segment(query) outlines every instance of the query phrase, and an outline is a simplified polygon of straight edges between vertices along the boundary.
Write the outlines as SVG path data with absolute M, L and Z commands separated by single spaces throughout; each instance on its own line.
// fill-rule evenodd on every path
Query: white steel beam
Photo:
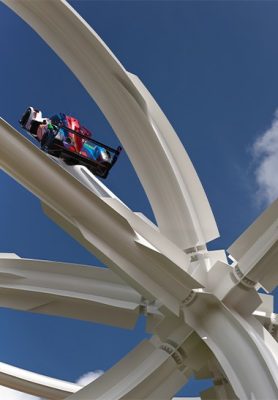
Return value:
M 277 266 L 278 252 L 278 198 L 230 247 L 228 250 L 238 264 L 236 268 L 239 279 L 246 277 L 255 283 L 259 282 L 267 291 L 271 291 L 278 285 L 278 270 Z
M 71 6 L 64 1 L 3 0 L 10 7 L 34 29 L 62 59 L 73 72 L 96 102 L 115 131 L 128 154 L 131 161 L 147 194 L 162 233 L 183 249 L 203 244 L 219 236 L 217 227 L 203 188 L 188 156 L 170 124 L 154 100 L 138 78 L 128 73 L 90 26 L 81 18 Z M 160 184 L 160 176 L 163 176 L 163 185 Z M 137 150 L 144 147 L 144 153 Z
M 79 391 L 82 387 L 76 384 L 68 382 L 42 375 L 19 368 L 0 362 L 0 385 L 16 390 L 24 392 L 35 396 L 39 396 L 45 399 L 58 400 L 66 399 L 71 394 Z
M 153 399 L 158 398 L 162 400 L 170 400 L 180 387 L 185 384 L 187 377 L 177 369 L 176 364 L 172 357 L 166 352 L 161 349 L 157 349 L 150 341 L 144 341 L 103 375 L 93 382 L 75 394 L 70 396 L 68 400 L 87 400 L 92 398 L 95 400 L 104 400 Z
M 69 396 L 81 390 L 82 386 L 69 382 L 53 378 L 39 374 L 16 367 L 0 362 L 0 385 L 16 390 L 46 399 L 53 400 L 59 400 L 68 399 Z M 199 400 L 199 398 L 173 398 L 173 400 Z M 164 400 L 163 396 L 158 399 Z
M 261 298 L 256 290 L 258 284 L 263 287 L 268 291 L 272 291 L 277 286 L 278 278 L 277 266 L 278 252 L 278 199 L 236 240 L 228 250 L 232 256 L 233 264 L 229 265 L 224 260 L 215 262 L 208 274 L 208 283 L 205 288 L 211 292 L 228 306 L 236 310 L 243 315 L 254 312 L 259 306 L 261 302 Z
M 185 321 L 191 326 L 206 343 L 217 359 L 229 381 L 237 397 L 242 400 L 253 399 L 259 400 L 264 398 L 269 399 L 274 399 L 278 398 L 278 379 L 277 375 L 278 359 L 278 345 L 271 336 L 259 323 L 253 316 L 243 317 L 234 311 L 228 309 L 218 300 L 214 296 L 203 293 L 199 293 L 191 304 L 183 309 Z
M 63 188 L 67 187 L 66 195 L 71 186 L 78 186 L 77 180 L 62 169 L 55 163 L 44 155 L 25 139 L 20 137 L 17 132 L 2 121 L 1 125 L 3 132 L 3 143 L 1 155 L 2 164 L 4 169 L 13 176 L 13 175 L 27 187 L 37 194 L 46 203 L 54 205 L 58 210 L 54 212 L 56 216 L 60 215 L 60 219 L 67 222 L 70 227 L 79 232 L 79 236 L 83 237 L 84 233 L 80 228 L 76 228 L 74 224 L 78 227 L 78 225 L 76 218 L 69 217 L 69 213 L 64 210 L 62 210 L 57 206 L 59 203 L 58 199 L 60 195 L 61 183 Z M 139 230 L 144 219 L 138 217 L 140 220 L 134 222 L 130 217 L 131 224 L 128 222 L 130 209 L 123 209 L 123 205 L 116 200 L 115 208 L 120 212 L 120 219 L 118 214 L 118 221 L 126 227 L 130 231 L 135 232 L 131 225 L 134 223 L 138 224 L 137 228 Z M 216 330 L 207 331 L 207 338 L 214 339 L 214 335 L 216 335 L 216 347 L 213 349 L 218 357 L 220 357 L 219 361 L 223 367 L 225 356 L 230 355 L 229 348 L 224 346 L 220 339 L 216 334 Z M 265 362 L 265 359 L 273 352 L 269 350 L 272 345 L 263 349 L 265 358 L 257 361 L 262 364 L 260 370 L 264 369 L 270 371 L 270 376 L 268 376 L 269 389 L 268 394 L 272 395 L 271 390 L 275 391 L 275 386 L 276 382 L 273 381 L 273 367 Z M 20 154 L 13 154 L 12 149 L 20 148 L 24 147 L 24 152 L 31 160 L 30 167 L 28 163 L 24 168 L 24 162 L 20 171 L 18 171 L 15 164 L 19 161 L 20 165 Z M 233 380 L 235 374 L 234 369 L 235 365 L 232 364 L 230 367 L 229 363 L 225 371 L 234 388 L 236 389 L 238 384 L 237 378 Z M 84 197 L 89 196 L 94 198 L 93 203 L 97 203 L 99 205 L 100 198 L 91 191 L 81 186 L 78 191 L 80 196 L 80 192 L 86 194 Z M 155 244 L 159 234 L 156 229 L 153 230 L 157 233 L 150 235 L 150 231 L 151 225 L 147 224 L 148 226 L 143 233 L 149 238 L 149 235 L 154 244 Z M 141 246 L 146 246 L 152 255 L 155 251 L 158 253 L 156 248 L 149 242 L 145 238 L 145 242 L 141 240 Z M 238 390 L 247 390 L 241 393 L 244 396 L 241 398 L 248 398 L 247 395 L 251 389 L 249 385 L 244 386 L 244 382 L 242 380 Z M 41 177 L 45 177 L 45 179 L 39 179 L 33 176 L 31 170 L 31 164 L 36 165 L 36 172 L 38 172 Z M 53 186 L 48 187 L 49 183 L 53 179 L 47 179 L 49 171 L 54 180 L 54 185 L 59 187 L 58 193 Z M 167 243 L 166 249 L 170 256 L 171 252 L 171 248 L 175 254 L 178 249 L 173 247 L 167 242 L 164 242 Z M 220 321 L 225 321 L 225 313 L 223 307 L 221 306 L 220 318 Z M 251 358 L 255 360 L 260 351 L 256 348 L 255 348 Z M 244 339 L 242 342 L 242 348 L 245 344 L 249 349 L 252 347 L 249 338 L 246 344 Z M 255 398 L 259 398 L 257 394 L 261 395 L 261 392 L 259 388 L 254 388 Z M 90 246 L 90 233 L 88 232 L 88 228 L 86 225 L 87 233 L 87 241 L 86 245 Z M 107 207 L 109 202 L 113 204 L 115 199 L 109 198 L 107 203 L 102 202 L 101 204 L 106 204 Z M 227 329 L 227 324 L 220 322 L 221 330 Z M 66 209 L 68 206 L 71 212 L 72 204 L 66 204 Z M 95 242 L 96 236 L 96 232 L 91 237 Z M 210 312 L 207 312 L 206 318 L 209 319 Z M 72 194 L 75 200 L 75 193 L 73 190 Z M 175 262 L 177 262 L 179 258 L 175 256 Z M 66 199 L 62 199 L 63 206 Z M 243 332 L 240 332 L 242 337 L 244 338 Z M 16 161 L 10 161 L 13 157 Z M 92 229 L 94 223 L 89 227 Z M 138 242 L 138 235 L 135 237 Z M 193 328 L 198 332 L 197 327 Z M 15 145 L 14 140 L 19 145 Z M 16 141 L 22 141 L 20 144 Z M 84 200 L 83 195 L 82 196 L 82 202 Z M 109 212 L 107 208 L 105 213 Z M 38 183 L 38 181 L 43 182 L 45 183 Z M 111 214 L 109 214 L 110 218 L 111 223 Z M 118 226 L 116 222 L 114 226 Z M 62 178 L 59 180 L 59 175 Z M 45 181 L 49 182 L 46 185 Z M 101 211 L 98 210 L 96 214 Z M 172 262 L 174 265 L 174 258 Z M 229 325 L 232 326 L 233 322 Z M 99 223 L 96 225 L 99 227 Z M 140 241 L 140 235 L 139 237 L 139 243 Z M 265 379 L 267 374 L 265 373 Z M 11 150 L 12 152 L 12 158 L 11 155 Z M 80 221 L 79 216 L 78 221 Z M 250 356 L 251 353 L 247 355 Z M 47 206 L 48 210 L 49 206 Z M 1 136 L 1 129 L 0 134 Z
M 143 307 L 143 300 L 141 295 L 129 286 L 110 270 L 106 268 L 91 267 L 57 262 L 24 259 L 12 257 L 7 254 L 3 256 L 0 252 L 0 306 L 34 312 L 86 320 L 128 328 L 134 327 L 140 312 L 140 307 Z
M 24 370 L 3 364 L 0 376 L 0 384 L 21 391 L 39 396 L 53 400 L 67 398 L 80 400 L 85 399 L 107 399 L 111 400 L 116 399 L 150 399 L 170 400 L 175 393 L 185 384 L 192 371 L 187 364 L 192 364 L 196 370 L 207 362 L 209 352 L 205 351 L 206 346 L 190 329 L 184 325 L 178 329 L 169 327 L 169 334 L 164 343 L 156 335 L 149 341 L 144 341 L 117 364 L 95 381 L 89 384 L 81 390 L 80 386 L 55 379 L 48 378 L 37 374 L 30 373 Z M 75 394 L 68 397 L 71 393 Z
M 106 264 L 120 274 L 122 278 L 149 300 L 153 300 L 156 298 L 178 316 L 180 304 L 188 295 L 192 288 L 199 288 L 203 286 L 187 273 L 188 258 L 185 253 L 139 216 L 134 214 L 117 199 L 98 196 L 81 183 L 20 134 L 2 119 L 0 119 L 0 167 L 43 201 L 49 207 L 79 231 L 79 240 Z
M 93 183 L 87 178 L 78 179 L 81 170 L 62 168 L 39 151 L 1 119 L 0 128 L 0 160 L 2 168 L 40 198 L 46 212 L 85 246 L 119 274 L 126 281 L 150 302 L 158 299 L 163 306 L 160 310 L 166 315 L 163 328 L 166 332 L 174 315 L 184 317 L 181 329 L 193 329 L 209 347 L 216 357 L 239 399 L 278 398 L 277 362 L 278 356 L 277 343 L 250 313 L 256 308 L 259 297 L 254 288 L 256 281 L 269 290 L 275 286 L 277 279 L 274 267 L 277 256 L 277 204 L 272 207 L 229 251 L 239 262 L 230 269 L 222 258 L 211 268 L 210 262 L 203 253 L 205 243 L 217 236 L 217 228 L 207 200 L 191 162 L 167 120 L 138 78 L 126 72 L 110 51 L 80 16 L 63 1 L 25 1 L 5 0 L 7 4 L 34 28 L 69 66 L 103 111 L 128 153 L 150 200 L 162 234 L 152 224 L 129 210 L 121 201 Z M 102 399 L 130 399 L 132 395 L 142 399 L 153 398 L 154 393 L 168 400 L 185 376 L 177 366 L 181 355 L 170 342 L 160 347 L 150 342 L 141 345 L 101 378 L 70 398 L 78 400 L 91 398 Z M 247 306 L 240 307 L 240 313 L 236 312 L 234 289 L 240 291 L 239 303 L 246 299 Z M 198 268 L 201 282 L 214 294 L 206 294 L 201 284 L 188 273 L 194 274 L 194 267 Z M 195 362 L 200 368 L 204 363 L 203 354 Z M 160 184 L 157 172 L 164 175 L 164 185 Z M 200 271 L 203 265 L 208 275 L 203 277 Z M 81 56 L 82 51 L 89 55 L 86 59 Z M 187 256 L 179 249 L 187 249 Z M 188 352 L 195 348 L 188 345 Z M 145 153 L 138 151 L 143 146 Z M 198 247 L 203 250 L 196 254 Z

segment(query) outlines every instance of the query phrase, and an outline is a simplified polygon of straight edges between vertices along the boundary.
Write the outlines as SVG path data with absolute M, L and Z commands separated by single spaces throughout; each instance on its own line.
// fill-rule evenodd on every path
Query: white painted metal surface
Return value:
M 277 286 L 278 280 L 278 270 L 277 266 L 278 250 L 278 198 L 230 247 L 228 251 L 238 263 L 239 272 L 236 272 L 240 279 L 246 278 L 257 283 L 258 282 L 268 291 L 272 291 Z
M 36 396 L 40 396 L 47 399 L 58 400 L 67 398 L 71 394 L 81 389 L 82 387 L 78 385 L 68 382 L 52 378 L 25 370 L 0 362 L 0 385 L 2 385 L 16 390 L 25 392 Z
M 141 292 L 150 300 L 158 299 L 175 313 L 179 314 L 179 303 L 186 298 L 192 288 L 203 287 L 187 273 L 188 258 L 184 252 L 153 228 L 141 218 L 133 213 L 116 199 L 97 196 L 48 157 L 10 126 L 1 119 L 0 124 L 0 140 L 4 142 L 0 149 L 0 165 L 3 169 L 35 194 L 46 204 L 62 217 L 78 229 L 81 243 L 89 247 L 107 265 L 122 275 L 135 289 L 140 287 Z M 115 229 L 109 229 L 112 223 Z M 17 165 L 21 165 L 20 171 Z
M 39 396 L 45 399 L 60 400 L 68 398 L 72 394 L 81 390 L 82 386 L 69 382 L 64 381 L 38 374 L 9 365 L 8 364 L 0 363 L 0 385 L 12 388 L 32 395 Z M 178 400 L 197 400 L 197 398 L 179 398 Z M 165 381 L 164 385 L 160 385 L 161 394 L 165 389 Z M 165 376 L 161 376 L 161 380 L 166 377 Z M 163 399 L 163 395 L 158 398 Z M 172 400 L 177 400 L 176 398 Z
M 172 393 L 177 391 L 184 384 L 186 380 L 183 374 L 176 367 L 176 363 L 169 354 L 161 349 L 157 349 L 150 341 L 143 342 L 110 370 L 94 382 L 75 394 L 69 397 L 70 400 L 86 400 L 94 396 L 94 400 L 103 400 L 108 399 L 112 400 L 121 399 L 156 399 L 166 400 L 172 398 Z
M 16 258 L 6 255 L 4 259 L 0 252 L 0 307 L 6 307 L 35 312 L 86 320 L 101 323 L 105 323 L 127 328 L 132 328 L 136 322 L 139 315 L 139 309 L 144 306 L 142 296 L 134 290 L 110 270 L 101 268 L 47 261 Z
M 11 127 L 2 120 L 0 127 L 0 140 L 4 142 L 0 149 L 2 167 L 51 206 L 57 209 L 49 211 L 56 220 L 74 227 L 77 232 L 77 238 L 92 250 L 90 241 L 100 242 L 110 224 L 101 224 L 102 232 L 99 228 L 100 224 L 94 219 L 91 223 L 86 225 L 85 241 L 84 238 L 84 227 L 80 227 L 80 221 L 84 224 L 82 216 L 76 217 L 71 200 L 67 201 L 68 193 L 70 199 L 75 198 L 75 189 L 78 188 L 78 194 L 82 199 L 85 209 L 89 215 L 97 215 L 101 212 L 103 204 L 105 204 L 105 213 L 110 215 L 110 221 L 118 215 L 114 225 L 120 224 L 124 226 L 125 237 L 117 237 L 117 246 L 122 248 L 121 261 L 128 250 L 124 251 L 128 236 L 132 237 L 132 242 L 138 243 L 138 236 L 134 232 L 140 232 L 142 240 L 139 249 L 143 249 L 143 255 L 138 250 L 136 263 L 145 254 L 146 247 L 148 257 L 156 255 L 162 264 L 164 257 L 155 246 L 159 246 L 159 241 L 164 244 L 164 253 L 168 254 L 168 259 L 172 259 L 171 264 L 174 268 L 167 272 L 168 277 L 167 282 L 163 281 L 159 282 L 165 286 L 157 292 L 162 293 L 160 300 L 168 309 L 170 313 L 176 310 L 170 306 L 169 297 L 165 294 L 164 287 L 168 286 L 171 275 L 176 289 L 180 278 L 184 274 L 184 282 L 196 283 L 196 281 L 188 278 L 186 270 L 177 268 L 177 264 L 181 264 L 182 257 L 189 262 L 185 255 L 179 255 L 180 250 L 173 245 L 155 229 L 141 218 L 133 215 L 131 211 L 111 195 L 107 197 L 99 197 L 73 177 L 69 173 L 23 138 Z M 277 392 L 277 383 L 274 378 L 277 365 L 276 356 L 273 352 L 273 344 L 268 337 L 264 344 L 260 343 L 261 349 L 257 349 L 259 341 L 255 341 L 251 332 L 252 325 L 244 325 L 238 333 L 238 322 L 233 313 L 228 312 L 222 304 L 212 299 L 206 302 L 202 301 L 203 295 L 193 292 L 192 302 L 185 285 L 180 293 L 187 293 L 187 297 L 179 298 L 178 292 L 172 294 L 177 305 L 183 309 L 185 322 L 191 326 L 202 337 L 207 337 L 206 342 L 216 356 L 239 398 L 247 398 L 252 386 L 255 398 L 260 398 L 262 386 L 253 382 L 253 375 L 249 377 L 249 387 L 247 383 L 246 376 L 242 375 L 242 371 L 248 371 L 247 365 L 250 358 L 258 361 L 258 370 L 265 371 L 265 379 L 267 383 L 269 398 L 273 398 L 275 391 Z M 155 277 L 150 276 L 146 277 L 138 274 L 134 286 L 142 294 L 146 293 L 144 278 L 149 281 Z M 233 349 L 240 338 L 242 351 L 246 347 L 246 362 L 237 356 L 231 363 L 231 356 L 235 354 Z M 24 167 L 18 173 L 15 160 L 19 159 L 23 147 L 28 157 Z M 219 340 L 223 337 L 222 331 L 227 329 L 227 325 L 236 343 L 232 344 Z M 145 379 L 142 369 L 135 383 L 132 390 L 141 390 L 145 385 L 140 386 L 138 382 Z M 95 393 L 95 387 L 92 383 L 86 390 Z M 194 319 L 196 307 L 201 301 L 201 306 L 197 307 L 198 320 Z M 214 321 L 212 311 L 217 309 L 217 317 Z M 43 172 L 47 170 L 45 179 L 40 179 Z M 120 392 L 124 391 L 125 381 L 123 380 Z M 36 173 L 31 173 L 34 163 L 36 167 Z M 87 207 L 93 207 L 94 212 L 88 212 Z M 161 374 L 157 368 L 154 376 Z M 90 203 L 85 200 L 88 195 L 90 199 Z M 58 204 L 63 204 L 62 210 Z M 95 243 L 92 251 L 96 250 Z M 98 240 L 96 234 L 101 235 Z M 183 306 L 182 302 L 189 303 Z M 141 262 L 146 262 L 144 257 Z M 164 322 L 167 324 L 167 316 Z M 170 318 L 168 324 L 172 324 Z M 149 301 L 154 299 L 149 297 Z M 200 320 L 204 325 L 200 324 Z
M 63 60 L 73 72 L 96 102 L 117 134 L 135 168 L 150 201 L 160 229 L 169 238 L 182 248 L 189 248 L 209 241 L 218 236 L 217 227 L 205 194 L 194 169 L 184 149 L 168 121 L 149 94 L 137 77 L 130 75 L 93 30 L 65 1 L 36 1 L 30 0 L 20 1 L 9 0 L 3 1 L 32 26 L 35 30 Z M 159 185 L 161 174 L 163 178 L 164 185 Z M 144 152 L 138 152 L 139 148 L 144 148 Z
M 33 298 L 27 292 L 41 297 L 53 295 L 63 301 L 88 301 L 93 307 L 105 303 L 107 309 L 106 324 L 113 320 L 112 299 L 116 299 L 124 324 L 126 308 L 132 303 L 131 319 L 136 318 L 138 305 L 144 306 L 149 314 L 148 327 L 155 334 L 151 340 L 143 343 L 99 379 L 71 396 L 71 400 L 94 399 L 170 399 L 193 372 L 198 376 L 212 377 L 215 386 L 201 395 L 203 399 L 215 398 L 278 399 L 277 365 L 278 347 L 275 338 L 277 331 L 270 302 L 256 292 L 257 282 L 270 291 L 276 286 L 277 274 L 275 267 L 277 258 L 277 202 L 228 249 L 236 261 L 229 267 L 224 251 L 208 252 L 204 244 L 217 236 L 217 228 L 204 192 L 191 162 L 169 123 L 147 90 L 137 77 L 127 72 L 101 40 L 79 15 L 64 1 L 4 0 L 7 4 L 35 29 L 68 65 L 101 108 L 125 147 L 150 200 L 158 223 L 158 228 L 140 214 L 134 213 L 83 167 L 67 167 L 45 155 L 4 121 L 0 119 L 0 167 L 42 200 L 45 212 L 122 278 L 115 281 L 108 272 L 109 288 L 100 294 L 95 286 L 96 293 L 89 296 L 82 284 L 82 271 L 76 290 L 70 289 L 71 279 L 66 277 L 71 266 L 63 266 L 58 288 L 54 287 L 52 278 L 59 275 L 58 271 L 50 272 L 52 263 L 43 266 L 37 261 L 33 261 L 40 271 L 32 281 L 25 260 L 1 258 L 0 267 L 4 280 L 0 287 L 0 291 L 11 290 L 27 299 Z M 47 312 L 66 314 L 66 309 L 55 306 Z M 157 169 L 164 177 L 162 186 L 157 178 Z M 88 54 L 88 62 L 78 54 L 83 50 Z M 142 147 L 143 140 L 147 151 L 139 153 L 136 148 Z M 13 300 L 6 295 L 2 298 L 11 306 Z M 112 280 L 117 288 L 117 296 L 112 289 Z M 97 279 L 95 272 L 91 275 L 92 283 Z M 17 278 L 24 275 L 25 285 Z M 101 282 L 107 281 L 101 272 Z M 28 391 L 26 382 L 22 390 Z M 14 299 L 14 307 L 19 306 Z
M 273 399 L 277 398 L 277 392 L 278 382 L 277 371 L 278 349 L 270 335 L 267 331 L 263 332 L 263 328 L 258 329 L 251 317 L 245 318 L 232 310 L 229 310 L 212 296 L 208 295 L 199 295 L 188 311 L 184 310 L 186 320 L 202 338 L 206 338 L 206 342 L 221 365 L 227 376 L 235 392 L 239 399 L 247 399 L 251 398 L 258 399 L 268 398 Z M 252 365 L 252 373 L 248 369 L 248 365 Z M 271 341 L 271 350 L 268 346 L 268 341 Z M 253 378 L 257 375 L 257 379 Z

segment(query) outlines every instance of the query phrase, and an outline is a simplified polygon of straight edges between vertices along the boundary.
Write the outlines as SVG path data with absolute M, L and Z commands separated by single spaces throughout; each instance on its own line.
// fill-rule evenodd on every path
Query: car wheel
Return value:
M 63 155 L 63 152 L 61 156 L 61 157 L 66 164 L 69 165 L 76 165 L 79 163 L 76 160 L 71 157 L 70 157 Z

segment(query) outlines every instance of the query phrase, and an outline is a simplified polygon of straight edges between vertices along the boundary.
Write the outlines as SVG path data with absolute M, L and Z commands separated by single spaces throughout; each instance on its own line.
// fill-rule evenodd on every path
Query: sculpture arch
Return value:
M 39 197 L 48 216 L 61 226 L 112 269 L 104 278 L 101 271 L 88 272 L 91 284 L 96 280 L 119 286 L 116 300 L 112 289 L 103 295 L 96 294 L 86 298 L 86 293 L 73 293 L 65 300 L 66 284 L 73 266 L 64 266 L 60 277 L 61 285 L 56 291 L 54 304 L 41 306 L 40 312 L 57 313 L 58 303 L 62 314 L 72 295 L 79 298 L 80 310 L 86 315 L 86 306 L 96 309 L 105 305 L 108 319 L 117 313 L 121 324 L 132 324 L 143 308 L 151 321 L 152 339 L 143 343 L 96 382 L 69 397 L 73 400 L 88 399 L 88 395 L 96 399 L 169 398 L 185 383 L 192 371 L 212 377 L 216 383 L 214 398 L 232 397 L 247 399 L 252 395 L 254 399 L 277 397 L 277 344 L 268 332 L 260 325 L 253 315 L 262 300 L 255 289 L 255 284 L 268 282 L 270 289 L 276 286 L 276 277 L 274 273 L 277 236 L 277 202 L 231 247 L 230 252 L 238 260 L 229 267 L 224 251 L 208 252 L 205 244 L 216 237 L 218 232 L 208 201 L 191 162 L 169 123 L 147 90 L 137 77 L 127 72 L 100 39 L 65 1 L 47 2 L 5 0 L 5 2 L 38 32 L 72 70 L 103 111 L 126 149 L 151 203 L 157 220 L 158 228 L 128 208 L 103 185 L 101 194 L 97 189 L 100 184 L 97 179 L 81 167 L 63 167 L 40 152 L 2 119 L 0 129 L 0 162 L 3 169 Z M 14 276 L 24 277 L 26 289 L 20 300 L 27 299 L 33 289 L 24 265 L 27 261 L 7 256 L 2 265 L 4 274 L 13 269 Z M 138 154 L 138 131 L 143 132 L 148 149 L 155 150 L 155 161 L 146 154 Z M 148 173 L 152 169 L 152 162 L 158 165 L 165 178 L 163 186 L 158 184 L 157 175 Z M 81 49 L 91 56 L 90 63 L 82 62 L 76 51 L 76 43 L 82 43 Z M 104 218 L 116 228 L 112 233 L 99 229 Z M 36 293 L 41 302 L 42 294 L 48 297 L 52 284 L 48 283 Z M 20 171 L 16 162 L 22 155 L 22 148 L 28 161 Z M 64 28 L 55 32 L 46 15 L 55 19 L 55 25 Z M 73 200 L 77 198 L 82 201 L 82 213 L 77 209 Z M 48 274 L 50 263 L 41 265 L 41 274 Z M 251 359 L 259 379 L 247 368 Z M 222 332 L 229 330 L 230 343 L 223 340 Z M 39 393 L 39 384 L 33 382 L 32 393 Z M 83 278 L 81 273 L 76 279 L 82 287 Z M 54 396 L 62 396 L 59 384 Z M 23 290 L 20 286 L 13 283 L 13 290 Z M 240 306 L 238 299 L 246 304 L 243 311 Z M 242 350 L 238 356 L 234 351 L 237 346 Z M 127 112 L 131 118 L 128 123 L 124 117 Z M 39 173 L 30 173 L 30 166 Z M 66 31 L 70 21 L 71 32 Z M 267 272 L 264 266 L 267 258 Z

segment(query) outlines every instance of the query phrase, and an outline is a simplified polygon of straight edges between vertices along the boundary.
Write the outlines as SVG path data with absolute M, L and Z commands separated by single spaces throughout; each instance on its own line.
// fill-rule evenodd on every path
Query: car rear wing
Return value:
M 82 138 L 83 139 L 96 145 L 100 146 L 104 148 L 108 151 L 112 153 L 117 157 L 118 157 L 122 150 L 122 147 L 120 146 L 119 145 L 116 149 L 109 146 L 90 137 L 82 134 L 69 128 L 62 124 L 60 125 L 58 125 L 52 124 L 58 128 L 58 130 L 62 129 L 75 135 Z

